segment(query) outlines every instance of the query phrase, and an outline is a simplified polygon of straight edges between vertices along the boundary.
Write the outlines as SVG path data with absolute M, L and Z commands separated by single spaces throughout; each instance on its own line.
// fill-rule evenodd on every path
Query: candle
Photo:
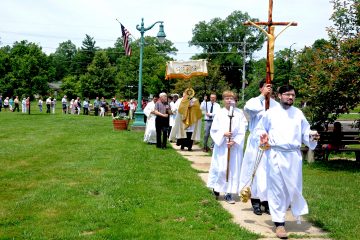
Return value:
M 233 116 L 233 112 L 234 110 L 232 105 L 230 105 L 229 112 L 229 116 Z

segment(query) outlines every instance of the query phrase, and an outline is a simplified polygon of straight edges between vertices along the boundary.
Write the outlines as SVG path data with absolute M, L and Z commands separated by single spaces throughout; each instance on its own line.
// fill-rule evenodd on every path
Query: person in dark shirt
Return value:
M 155 105 L 155 110 L 154 112 L 156 116 L 155 122 L 157 141 L 157 148 L 161 148 L 166 149 L 167 139 L 168 134 L 167 133 L 169 126 L 169 116 L 171 113 L 170 107 L 167 102 L 167 94 L 163 92 L 159 94 L 159 100 Z

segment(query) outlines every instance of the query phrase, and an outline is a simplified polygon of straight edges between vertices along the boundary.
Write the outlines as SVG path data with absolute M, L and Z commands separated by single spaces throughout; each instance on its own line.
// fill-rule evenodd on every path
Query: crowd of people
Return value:
M 301 110 L 293 106 L 295 98 L 295 89 L 290 85 L 283 86 L 278 89 L 276 99 L 269 98 L 269 110 L 265 109 L 266 96 L 273 96 L 271 84 L 267 84 L 263 80 L 259 85 L 260 95 L 246 102 L 244 109 L 236 108 L 236 95 L 231 91 L 222 92 L 223 108 L 216 101 L 216 94 L 210 94 L 210 102 L 206 95 L 201 103 L 194 97 L 195 93 L 191 88 L 185 90 L 181 99 L 177 94 L 173 94 L 168 97 L 166 93 L 161 93 L 148 103 L 144 110 L 147 118 L 144 142 L 156 144 L 157 148 L 166 149 L 166 141 L 172 141 L 183 150 L 192 151 L 193 143 L 200 141 L 201 123 L 204 118 L 203 152 L 212 152 L 212 156 L 207 185 L 212 191 L 216 199 L 223 193 L 226 203 L 235 204 L 234 195 L 241 195 L 242 189 L 249 188 L 251 193 L 250 197 L 253 213 L 257 215 L 270 214 L 276 229 L 276 237 L 281 238 L 287 238 L 287 233 L 285 229 L 285 213 L 290 208 L 294 217 L 300 222 L 300 216 L 308 213 L 308 205 L 302 194 L 302 156 L 299 148 L 304 144 L 313 150 L 316 146 L 320 135 L 315 131 L 311 130 L 309 124 Z M 245 147 L 246 133 L 248 129 L 250 133 Z
M 30 107 L 30 99 L 29 97 L 25 98 L 25 97 L 20 101 L 19 97 L 18 96 L 12 97 L 6 97 L 4 100 L 1 94 L 0 97 L 0 113 L 2 110 L 6 112 L 8 111 L 13 112 L 20 112 L 20 106 L 21 108 L 22 113 L 26 113 L 29 111 Z
M 107 115 L 110 110 L 111 116 L 115 117 L 118 115 L 125 115 L 132 119 L 137 105 L 136 101 L 132 100 L 128 101 L 129 100 L 119 100 L 115 97 L 111 98 L 110 103 L 102 96 L 100 100 L 97 96 L 92 104 L 88 98 L 85 98 L 82 102 L 79 96 L 78 97 L 69 101 L 68 100 L 65 94 L 61 101 L 62 106 L 62 110 L 64 114 L 76 114 L 80 115 L 82 110 L 82 115 L 89 115 L 91 110 L 95 111 L 94 112 L 94 116 L 98 116 L 103 117 Z

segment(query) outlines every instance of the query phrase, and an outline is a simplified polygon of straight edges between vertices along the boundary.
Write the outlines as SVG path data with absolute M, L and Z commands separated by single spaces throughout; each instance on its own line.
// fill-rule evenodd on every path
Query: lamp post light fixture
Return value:
M 149 30 L 153 28 L 156 24 L 160 23 L 159 30 L 157 37 L 159 42 L 162 43 L 166 40 L 165 39 L 166 35 L 164 31 L 163 21 L 158 21 L 153 24 L 150 26 L 145 28 L 144 25 L 144 20 L 142 17 L 141 26 L 137 25 L 136 28 L 141 34 L 140 43 L 140 56 L 139 71 L 138 92 L 138 100 L 137 107 L 135 113 L 135 122 L 133 123 L 133 127 L 145 127 L 144 118 L 144 114 L 142 108 L 142 66 L 143 58 L 144 38 L 144 33 Z
M 292 43 L 289 48 L 289 51 L 288 64 L 289 62 L 288 67 L 288 84 L 290 84 L 291 80 L 290 82 L 291 77 L 292 67 L 292 49 L 291 51 L 292 46 L 296 44 L 297 43 Z
M 126 87 L 128 88 L 128 98 L 131 99 L 132 95 L 132 88 L 135 86 L 131 85 L 127 85 Z

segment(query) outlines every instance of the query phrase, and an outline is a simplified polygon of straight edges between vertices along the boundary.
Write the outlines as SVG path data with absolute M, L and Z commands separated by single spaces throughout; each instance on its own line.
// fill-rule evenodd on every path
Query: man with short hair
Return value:
M 51 103 L 51 97 L 49 96 L 46 100 L 46 105 L 47 109 L 46 113 L 49 113 L 50 115 Z
M 67 97 L 65 94 L 61 101 L 62 103 L 62 109 L 64 114 L 68 113 L 67 112 Z
M 248 136 L 246 149 L 244 154 L 244 158 L 242 163 L 240 183 L 242 187 L 248 186 L 254 173 L 254 167 L 259 149 L 259 140 L 254 131 L 257 125 L 265 113 L 265 97 L 272 94 L 272 84 L 266 84 L 265 80 L 262 80 L 259 84 L 260 95 L 247 101 L 244 107 L 244 110 L 247 115 L 249 122 L 248 128 L 250 132 L 249 136 Z M 251 202 L 254 214 L 258 215 L 262 215 L 261 205 L 264 205 L 264 213 L 270 214 L 267 199 L 267 159 L 263 155 L 258 165 L 251 187 Z M 279 105 L 274 99 L 270 98 L 269 109 Z
M 99 97 L 96 97 L 95 101 L 94 99 L 94 105 L 93 103 L 94 107 L 94 116 L 98 116 L 99 115 L 99 111 L 100 105 Z
M 19 111 L 19 99 L 17 95 L 14 100 L 14 106 L 15 106 L 13 111 L 15 112 L 17 110 L 18 113 Z
M 216 95 L 217 94 L 213 93 L 210 96 L 210 101 L 207 101 L 207 96 L 205 95 L 200 107 L 204 115 L 205 126 L 204 130 L 203 151 L 205 152 L 209 152 L 208 141 L 210 135 L 210 131 L 215 114 L 220 108 L 220 106 L 216 101 Z M 211 147 L 212 149 L 214 145 L 213 141 L 212 140 Z
M 166 149 L 167 139 L 168 134 L 167 133 L 169 126 L 169 116 L 171 112 L 170 107 L 167 101 L 167 94 L 163 92 L 159 94 L 159 100 L 155 105 L 155 110 L 154 112 L 156 116 L 155 122 L 156 132 L 156 144 L 157 148 L 159 148 Z
M 276 107 L 269 109 L 256 127 L 256 133 L 260 138 L 260 144 L 266 144 L 270 145 L 270 149 L 264 152 L 268 159 L 269 174 L 268 177 L 268 200 L 272 220 L 276 227 L 276 236 L 279 238 L 287 238 L 287 234 L 285 228 L 285 214 L 290 205 L 293 216 L 300 222 L 300 216 L 308 213 L 308 206 L 302 194 L 302 157 L 300 149 L 303 143 L 311 149 L 316 147 L 319 134 L 315 131 L 311 131 L 310 126 L 303 113 L 297 108 L 292 106 L 295 98 L 295 88 L 290 85 L 286 85 L 279 88 L 278 97 L 280 101 L 280 105 Z

